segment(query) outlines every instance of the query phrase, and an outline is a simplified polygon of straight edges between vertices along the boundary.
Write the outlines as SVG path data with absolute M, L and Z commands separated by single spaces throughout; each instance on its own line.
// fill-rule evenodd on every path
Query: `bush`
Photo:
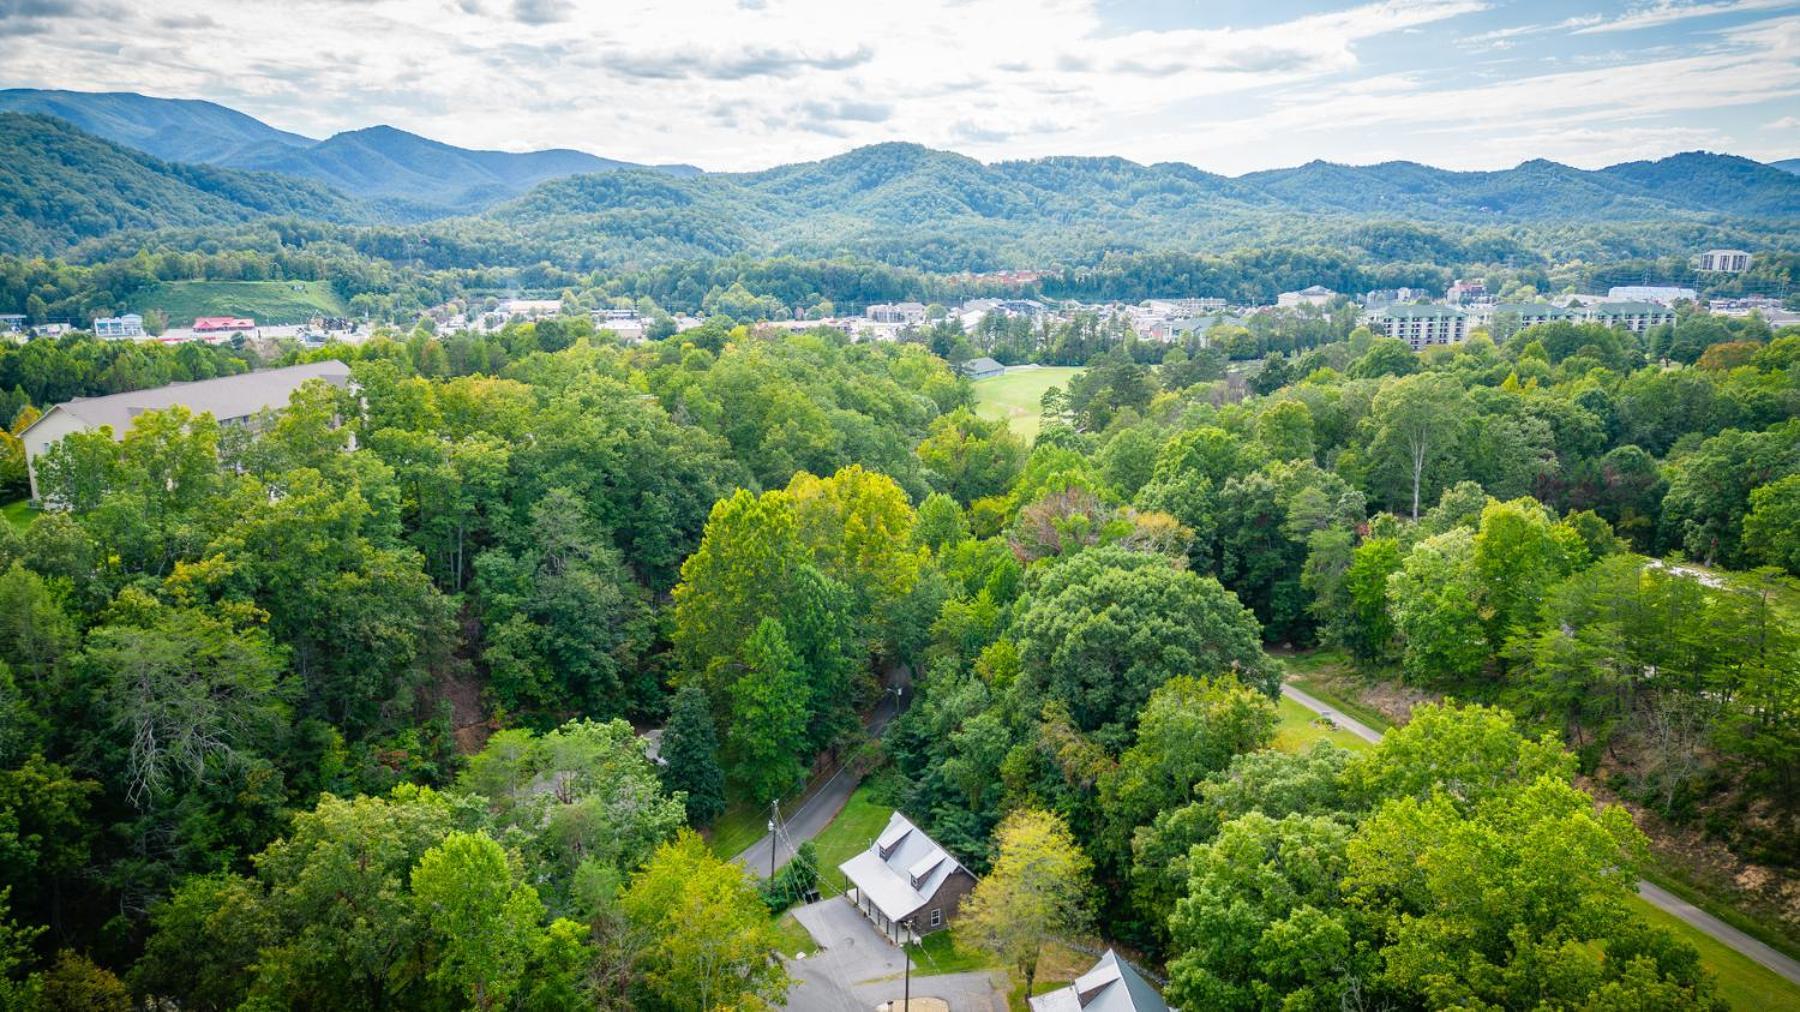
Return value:
M 818 860 L 814 844 L 809 841 L 800 846 L 792 860 L 776 872 L 774 877 L 764 882 L 758 887 L 771 915 L 777 915 L 817 891 L 819 880 Z

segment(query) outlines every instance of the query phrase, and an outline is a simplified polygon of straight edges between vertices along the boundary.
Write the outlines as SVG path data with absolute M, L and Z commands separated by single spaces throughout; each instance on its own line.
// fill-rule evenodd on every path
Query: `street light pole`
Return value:
M 902 940 L 902 951 L 904 968 L 904 980 L 903 991 L 905 1012 L 911 1012 L 910 999 L 910 959 L 906 950 L 906 940 L 913 936 L 913 919 L 909 917 L 902 923 L 907 936 Z

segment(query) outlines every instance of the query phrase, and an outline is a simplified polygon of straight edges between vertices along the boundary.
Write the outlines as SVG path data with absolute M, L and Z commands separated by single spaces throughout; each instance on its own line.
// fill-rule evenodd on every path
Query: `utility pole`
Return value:
M 779 799 L 771 800 L 771 813 L 768 825 L 770 847 L 769 866 L 769 880 L 773 882 L 775 871 L 775 858 L 777 842 L 776 833 L 777 822 L 779 817 Z
M 904 969 L 903 995 L 905 1012 L 911 1012 L 910 999 L 910 957 L 907 952 L 907 940 L 913 936 L 913 919 L 909 917 L 902 923 L 906 934 L 902 941 L 902 950 Z

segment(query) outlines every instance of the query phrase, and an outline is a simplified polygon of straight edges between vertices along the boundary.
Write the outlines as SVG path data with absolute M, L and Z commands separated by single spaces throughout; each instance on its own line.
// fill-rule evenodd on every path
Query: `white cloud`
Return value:
M 1794 0 L 1720 0 L 1716 2 L 1685 2 L 1681 0 L 1660 0 L 1654 3 L 1636 8 L 1616 18 L 1600 20 L 1578 28 L 1573 34 L 1588 34 L 1637 30 L 1656 27 L 1692 18 L 1727 14 L 1775 10 L 1794 7 Z
M 357 0 L 166 0 L 150 12 L 135 7 L 115 17 L 58 18 L 55 31 L 9 40 L 4 83 L 210 98 L 312 136 L 384 122 L 456 144 L 496 148 L 575 147 L 618 158 L 739 170 L 828 155 L 857 144 L 902 138 L 991 158 L 1054 154 L 1118 154 L 1144 161 L 1178 159 L 1229 172 L 1321 157 L 1361 161 L 1365 152 L 1461 165 L 1501 157 L 1492 143 L 1454 129 L 1499 131 L 1574 157 L 1622 144 L 1600 137 L 1609 121 L 1633 119 L 1636 144 L 1685 143 L 1697 125 L 1644 120 L 1777 97 L 1794 89 L 1796 40 L 1763 21 L 1717 37 L 1707 52 L 1669 60 L 1636 54 L 1637 64 L 1474 85 L 1467 67 L 1457 88 L 1371 62 L 1374 47 L 1438 47 L 1446 22 L 1490 7 L 1488 0 L 1372 0 L 1271 25 L 1116 32 L 1101 15 L 1100 0 L 918 0 L 880 5 L 824 0 Z M 1580 28 L 1572 22 L 1489 32 L 1495 42 L 1554 28 Z M 115 0 L 12 0 L 37 7 L 76 8 Z M 1555 138 L 1562 128 L 1595 130 L 1565 142 Z M 1411 140 L 1382 131 L 1419 131 Z

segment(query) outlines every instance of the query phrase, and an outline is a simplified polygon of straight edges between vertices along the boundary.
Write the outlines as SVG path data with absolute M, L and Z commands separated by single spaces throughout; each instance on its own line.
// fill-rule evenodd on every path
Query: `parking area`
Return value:
M 794 914 L 820 948 L 803 959 L 786 959 L 790 973 L 799 981 L 788 993 L 786 1008 L 800 1012 L 850 1012 L 875 1009 L 879 1004 L 900 999 L 902 992 L 903 955 L 900 949 L 887 943 L 854 907 L 838 896 L 794 909 Z M 932 997 L 942 998 L 953 1012 L 1003 1012 L 1006 1005 L 993 973 L 979 972 L 912 978 L 912 993 L 915 998 Z

